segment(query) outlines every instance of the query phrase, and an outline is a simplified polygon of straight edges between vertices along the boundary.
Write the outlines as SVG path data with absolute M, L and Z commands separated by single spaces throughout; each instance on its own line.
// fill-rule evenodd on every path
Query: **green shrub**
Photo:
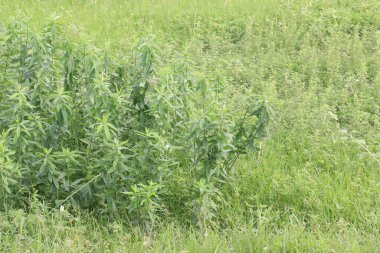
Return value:
M 147 228 L 166 215 L 170 215 L 175 201 L 184 203 L 181 211 L 200 225 L 205 225 L 212 221 L 212 213 L 217 207 L 214 201 L 219 188 L 228 180 L 228 173 L 238 156 L 256 148 L 256 142 L 267 136 L 271 110 L 267 102 L 256 103 L 248 97 L 242 97 L 246 107 L 232 109 L 227 97 L 217 85 L 194 73 L 187 61 L 178 61 L 169 73 L 158 74 L 155 67 L 159 62 L 159 51 L 151 37 L 137 44 L 129 55 L 119 58 L 87 45 L 72 44 L 61 35 L 59 25 L 52 23 L 45 27 L 43 33 L 30 33 L 27 23 L 20 21 L 5 27 L 1 30 L 0 50 L 1 64 L 0 68 L 2 96 L 0 102 L 0 132 L 3 132 L 1 146 L 2 197 L 9 199 L 13 205 L 25 205 L 30 194 L 35 193 L 54 207 L 69 205 L 74 209 L 84 208 L 115 217 L 128 217 L 132 223 L 142 224 Z M 182 191 L 174 196 L 174 191 Z

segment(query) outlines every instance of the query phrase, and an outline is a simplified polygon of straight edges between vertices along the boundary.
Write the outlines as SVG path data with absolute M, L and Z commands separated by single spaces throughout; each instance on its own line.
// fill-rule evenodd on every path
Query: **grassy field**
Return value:
M 86 43 L 95 53 L 107 51 L 117 64 L 128 62 L 131 49 L 136 47 L 141 39 L 149 37 L 157 50 L 157 61 L 155 68 L 159 82 L 170 75 L 184 57 L 191 66 L 192 72 L 214 84 L 208 94 L 220 89 L 221 98 L 215 98 L 226 111 L 234 115 L 243 98 L 268 100 L 275 113 L 270 128 L 271 136 L 260 142 L 260 150 L 240 157 L 229 172 L 225 183 L 219 185 L 218 192 L 206 195 L 216 207 L 209 208 L 210 218 L 202 225 L 190 221 L 191 210 L 184 203 L 193 196 L 186 191 L 193 174 L 181 170 L 169 179 L 174 181 L 168 187 L 172 192 L 161 195 L 166 214 L 158 213 L 159 219 L 152 230 L 144 232 L 128 220 L 138 211 L 129 207 L 128 215 L 110 218 L 108 213 L 96 212 L 103 207 L 100 203 L 93 209 L 83 208 L 78 211 L 65 204 L 63 211 L 51 203 L 62 198 L 71 198 L 73 190 L 62 196 L 38 194 L 45 190 L 22 192 L 28 199 L 27 208 L 12 200 L 18 198 L 0 189 L 0 252 L 379 252 L 380 238 L 380 17 L 380 4 L 376 1 L 346 1 L 216 0 L 156 0 L 130 1 L 116 0 L 44 1 L 0 0 L 0 20 L 4 27 L 22 18 L 32 32 L 45 34 L 44 25 L 53 21 L 61 28 L 63 37 L 72 43 L 74 49 Z M 8 160 L 16 167 L 34 166 L 22 153 L 12 141 L 15 135 L 0 139 L 0 168 L 3 179 Z M 10 81 L 6 84 L 7 68 L 0 67 L 1 110 L 7 106 L 6 94 L 12 92 Z M 9 37 L 2 34 L 0 38 L 1 67 L 5 62 L 3 42 Z M 0 133 L 9 131 L 4 114 L 0 113 Z M 71 147 L 83 147 L 69 137 Z M 6 158 L 7 147 L 16 154 Z M 80 130 L 71 135 L 82 136 Z

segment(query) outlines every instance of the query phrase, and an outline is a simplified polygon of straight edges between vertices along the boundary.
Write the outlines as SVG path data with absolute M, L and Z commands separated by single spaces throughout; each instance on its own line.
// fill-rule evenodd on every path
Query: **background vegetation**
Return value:
M 18 1 L 0 1 L 1 22 L 1 61 L 0 128 L 3 132 L 0 144 L 1 188 L 0 251 L 33 251 L 188 252 L 376 252 L 380 241 L 380 183 L 380 113 L 379 4 L 374 1 L 174 1 Z M 247 107 L 252 112 L 264 107 L 252 108 L 258 101 L 269 101 L 275 112 L 270 138 L 256 144 L 257 152 L 239 157 L 233 167 L 223 166 L 234 158 L 233 154 L 245 152 L 237 144 L 225 154 L 221 146 L 235 144 L 237 139 L 222 135 L 240 136 L 237 128 L 258 129 L 259 121 L 253 119 L 239 125 Z M 194 150 L 218 159 L 199 158 L 198 170 L 194 169 Z M 206 139 L 190 132 L 201 128 L 208 131 Z M 200 123 L 202 118 L 209 118 L 214 127 L 208 128 Z M 134 177 L 120 179 L 120 167 Z M 173 142 L 192 151 L 172 150 Z M 250 135 L 245 134 L 239 144 L 247 144 Z M 152 124 L 151 131 L 144 131 L 143 123 Z M 107 176 L 114 181 L 107 187 Z M 145 87 L 151 87 L 145 99 Z M 185 145 L 197 143 L 193 149 Z

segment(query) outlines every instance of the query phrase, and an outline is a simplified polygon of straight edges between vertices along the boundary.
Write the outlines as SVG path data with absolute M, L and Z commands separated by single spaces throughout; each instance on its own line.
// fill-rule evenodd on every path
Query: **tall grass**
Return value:
M 20 1 L 0 2 L 0 11 L 5 21 L 10 21 L 14 16 L 7 13 L 14 13 L 20 16 L 26 15 L 31 17 L 30 22 L 36 27 L 44 25 L 48 19 L 55 18 L 68 25 L 65 32 L 68 36 L 76 38 L 80 37 L 101 47 L 108 46 L 115 48 L 129 46 L 138 39 L 149 34 L 155 34 L 163 39 L 174 40 L 184 33 L 189 32 L 195 35 L 192 30 L 201 24 L 203 18 L 212 17 L 220 19 L 226 18 L 231 19 L 238 17 L 247 17 L 254 13 L 256 19 L 271 15 L 275 9 L 280 7 L 277 1 L 221 1 L 217 0 L 207 1 L 181 1 L 171 0 L 149 1 L 125 1 L 120 0 L 116 1 L 30 1 L 26 2 Z
M 228 183 L 218 186 L 218 194 L 210 192 L 217 209 L 211 212 L 213 223 L 191 228 L 180 222 L 193 219 L 183 211 L 183 186 L 190 185 L 183 173 L 172 174 L 178 181 L 169 195 L 172 216 L 163 223 L 157 222 L 156 229 L 142 237 L 139 231 L 131 230 L 129 221 L 118 219 L 107 227 L 102 221 L 87 217 L 61 218 L 65 215 L 53 209 L 51 218 L 44 220 L 42 227 L 31 225 L 27 229 L 13 230 L 8 228 L 33 223 L 33 212 L 47 218 L 41 210 L 26 212 L 6 210 L 2 218 L 2 244 L 5 251 L 19 251 L 25 248 L 86 251 L 94 250 L 124 251 L 211 252 L 376 252 L 379 241 L 379 179 L 380 127 L 379 30 L 378 3 L 374 1 L 210 1 L 89 1 L 79 2 L 37 1 L 31 2 L 13 1 L 1 3 L 2 19 L 8 21 L 24 11 L 32 17 L 28 23 L 31 30 L 38 31 L 51 14 L 55 13 L 66 37 L 78 44 L 91 41 L 99 47 L 111 49 L 110 58 L 124 59 L 123 63 L 135 63 L 126 56 L 137 40 L 148 34 L 154 34 L 160 50 L 160 58 L 155 70 L 156 76 L 171 76 L 175 73 L 185 73 L 190 65 L 192 75 L 213 84 L 211 91 L 221 101 L 228 101 L 224 109 L 227 114 L 236 114 L 236 108 L 243 105 L 242 96 L 268 99 L 276 110 L 275 123 L 271 129 L 271 138 L 260 144 L 256 154 L 240 157 L 228 174 Z M 155 185 L 145 184 L 134 189 L 138 201 L 144 191 L 155 193 Z M 72 231 L 72 236 L 64 233 L 51 238 L 58 227 L 65 226 L 64 231 Z M 210 189 L 200 179 L 195 185 L 200 189 Z M 14 159 L 5 163 L 5 168 L 14 168 Z M 175 87 L 168 78 L 166 90 Z M 8 170 L 16 175 L 18 170 Z M 192 207 L 199 206 L 195 200 Z

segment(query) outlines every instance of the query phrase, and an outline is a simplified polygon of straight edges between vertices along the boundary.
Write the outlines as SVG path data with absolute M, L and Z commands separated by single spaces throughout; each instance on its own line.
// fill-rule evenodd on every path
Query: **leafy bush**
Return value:
M 73 208 L 84 208 L 115 217 L 128 217 L 132 223 L 141 224 L 147 229 L 157 220 L 174 212 L 179 205 L 180 212 L 201 225 L 209 224 L 217 207 L 215 198 L 220 195 L 218 190 L 228 179 L 228 174 L 237 158 L 249 150 L 256 150 L 256 142 L 267 136 L 271 110 L 266 102 L 255 103 L 248 97 L 241 100 L 248 101 L 246 108 L 236 108 L 229 104 L 229 94 L 224 94 L 217 85 L 194 73 L 188 61 L 179 59 L 168 73 L 158 73 L 155 67 L 159 63 L 159 50 L 152 39 L 143 40 L 135 46 L 130 55 L 117 58 L 104 51 L 89 46 L 72 44 L 61 36 L 58 24 L 52 23 L 46 26 L 42 33 L 31 33 L 26 22 L 18 21 L 1 29 L 0 38 L 0 90 L 0 131 L 2 135 L 0 143 L 0 164 L 2 180 L 1 197 L 9 200 L 12 205 L 26 205 L 28 197 L 32 192 L 54 206 L 69 205 Z

